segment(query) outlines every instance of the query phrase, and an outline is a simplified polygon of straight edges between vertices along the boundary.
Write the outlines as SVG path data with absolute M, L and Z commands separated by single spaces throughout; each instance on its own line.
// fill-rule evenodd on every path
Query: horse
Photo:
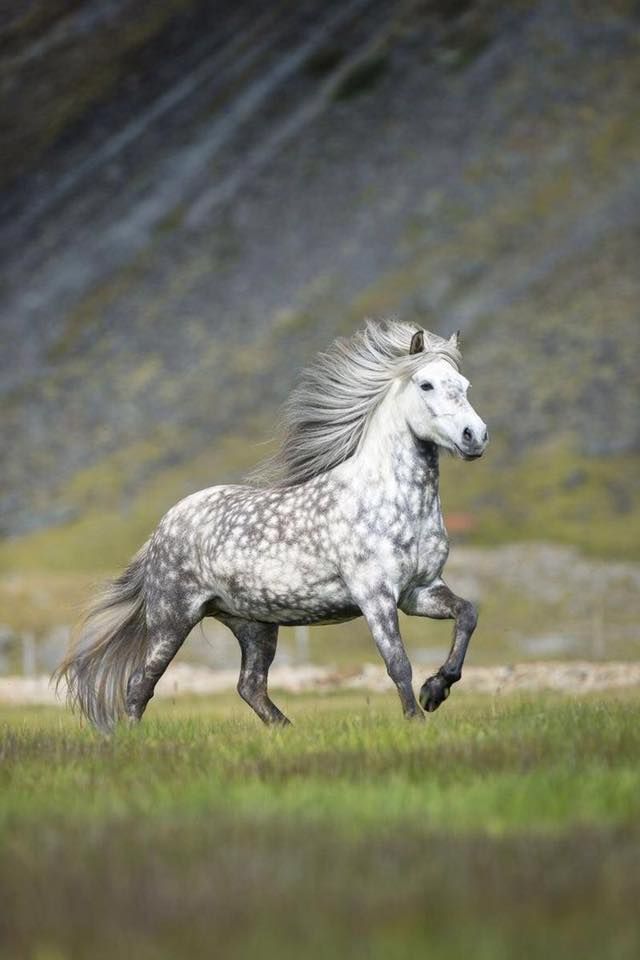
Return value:
M 339 338 L 304 370 L 282 411 L 283 438 L 279 450 L 241 484 L 218 485 L 191 494 L 171 508 L 125 570 L 99 595 L 54 677 L 66 684 L 69 702 L 102 731 L 111 731 L 120 719 L 139 722 L 159 680 L 194 626 L 209 616 L 230 628 L 241 648 L 238 694 L 266 724 L 290 723 L 268 694 L 268 672 L 276 652 L 279 625 L 335 624 L 363 616 L 408 718 L 420 718 L 439 707 L 461 675 L 466 650 L 478 620 L 475 604 L 454 594 L 441 577 L 449 549 L 439 496 L 439 452 L 443 450 L 466 462 L 482 457 L 488 442 L 487 428 L 466 398 L 470 383 L 461 373 L 460 333 L 446 339 L 403 321 L 368 321 L 351 339 Z M 451 651 L 437 673 L 425 680 L 417 702 L 412 685 L 412 669 L 399 630 L 398 609 L 411 616 L 455 620 Z

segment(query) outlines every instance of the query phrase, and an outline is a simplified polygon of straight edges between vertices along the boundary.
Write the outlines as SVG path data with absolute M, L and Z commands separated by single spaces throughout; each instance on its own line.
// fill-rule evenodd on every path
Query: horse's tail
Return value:
M 147 541 L 121 575 L 108 583 L 93 603 L 66 655 L 53 677 L 57 687 L 63 680 L 67 688 L 67 700 L 72 709 L 77 709 L 98 728 L 108 733 L 124 713 L 128 681 L 132 673 L 144 663 L 147 645 L 145 582 L 145 570 L 149 541 Z

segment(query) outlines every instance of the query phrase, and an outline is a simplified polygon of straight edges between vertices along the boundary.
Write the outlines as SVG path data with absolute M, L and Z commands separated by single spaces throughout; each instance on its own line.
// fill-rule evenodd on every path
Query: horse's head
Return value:
M 485 424 L 466 398 L 470 383 L 445 356 L 430 351 L 425 345 L 423 332 L 419 331 L 411 341 L 410 354 L 425 354 L 425 363 L 417 365 L 404 390 L 407 421 L 414 434 L 422 440 L 432 442 L 446 449 L 463 460 L 478 459 L 484 452 L 488 442 L 488 432 Z M 454 348 L 459 349 L 459 334 L 454 334 L 449 342 Z

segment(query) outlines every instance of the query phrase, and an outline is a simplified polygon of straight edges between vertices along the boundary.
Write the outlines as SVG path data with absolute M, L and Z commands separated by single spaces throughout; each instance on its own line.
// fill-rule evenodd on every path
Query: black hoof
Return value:
M 434 675 L 426 680 L 421 689 L 419 697 L 419 701 L 424 710 L 428 712 L 433 712 L 448 698 L 450 691 L 450 684 L 440 675 Z

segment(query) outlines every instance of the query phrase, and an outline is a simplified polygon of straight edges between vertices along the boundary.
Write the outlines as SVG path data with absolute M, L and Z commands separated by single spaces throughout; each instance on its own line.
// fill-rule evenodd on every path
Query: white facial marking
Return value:
M 486 426 L 468 401 L 467 394 L 470 385 L 468 380 L 443 358 L 436 358 L 425 362 L 404 387 L 399 403 L 404 407 L 407 422 L 414 433 L 419 439 L 432 442 L 463 458 L 473 458 L 483 453 L 487 442 Z

